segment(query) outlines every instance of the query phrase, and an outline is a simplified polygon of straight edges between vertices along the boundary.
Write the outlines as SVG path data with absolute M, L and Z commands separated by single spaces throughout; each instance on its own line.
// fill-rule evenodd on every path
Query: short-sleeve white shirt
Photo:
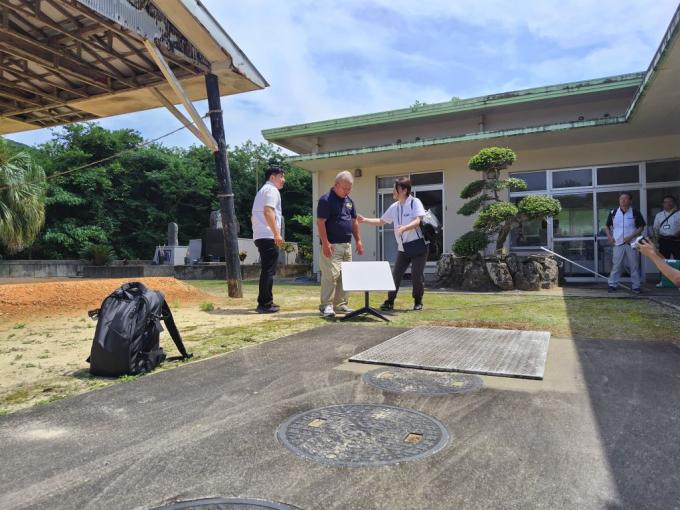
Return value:
M 256 194 L 253 204 L 251 219 L 254 240 L 261 239 L 274 239 L 274 234 L 266 221 L 264 214 L 265 207 L 274 208 L 277 228 L 281 231 L 282 225 L 282 219 L 281 198 L 280 193 L 276 186 L 269 181 L 267 181 Z
M 680 210 L 671 216 L 671 213 L 661 210 L 655 217 L 653 229 L 656 234 L 666 237 L 680 237 Z M 667 217 L 669 219 L 665 221 Z
M 386 223 L 394 225 L 394 233 L 398 246 L 398 251 L 403 251 L 403 242 L 410 242 L 422 237 L 422 232 L 419 228 L 407 231 L 400 237 L 397 231 L 399 226 L 411 223 L 416 217 L 421 218 L 427 214 L 421 201 L 417 198 L 409 196 L 402 206 L 398 201 L 390 205 L 380 219 Z

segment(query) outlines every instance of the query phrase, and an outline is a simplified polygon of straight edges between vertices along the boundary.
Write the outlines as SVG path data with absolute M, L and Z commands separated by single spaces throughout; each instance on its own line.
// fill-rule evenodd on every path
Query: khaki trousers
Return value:
M 320 310 L 331 304 L 334 308 L 347 304 L 349 296 L 349 294 L 343 290 L 341 275 L 341 263 L 352 261 L 352 250 L 351 243 L 338 243 L 332 245 L 334 249 L 330 258 L 326 257 L 321 249 L 320 257 L 321 285 Z

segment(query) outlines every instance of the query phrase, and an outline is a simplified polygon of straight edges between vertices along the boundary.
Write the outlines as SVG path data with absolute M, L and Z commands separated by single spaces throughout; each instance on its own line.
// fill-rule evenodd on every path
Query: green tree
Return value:
M 114 157 L 118 152 L 134 149 L 142 140 L 141 136 L 132 129 L 111 131 L 90 123 L 67 126 L 57 132 L 52 140 L 37 148 L 49 179 L 46 200 L 46 225 L 43 233 L 34 246 L 35 254 L 47 258 L 77 258 L 85 247 L 91 244 L 113 244 L 114 238 L 113 234 L 118 226 L 113 205 L 123 198 L 122 190 L 116 187 L 116 174 L 125 173 L 119 158 Z M 107 161 L 78 170 L 72 171 L 82 165 L 113 157 Z
M 218 208 L 214 155 L 205 147 L 195 146 L 188 149 L 169 148 L 158 145 L 140 146 L 144 140 L 138 132 L 128 129 L 111 131 L 91 123 L 67 126 L 55 132 L 53 139 L 36 149 L 36 155 L 49 177 L 46 195 L 46 221 L 44 229 L 32 248 L 33 255 L 44 258 L 77 258 L 89 245 L 108 245 L 119 257 L 150 259 L 156 245 L 165 243 L 168 222 L 178 222 L 180 244 L 187 244 L 190 239 L 200 238 L 209 221 L 210 211 Z M 311 244 L 311 230 L 291 218 L 311 214 L 311 175 L 305 171 L 287 166 L 279 150 L 269 144 L 246 143 L 229 150 L 230 170 L 240 237 L 251 237 L 251 207 L 258 185 L 262 186 L 264 171 L 269 161 L 274 160 L 287 167 L 287 183 L 283 193 L 283 216 L 292 219 L 287 222 L 286 240 Z M 80 166 L 96 163 L 84 169 Z
M 18 252 L 30 245 L 38 235 L 45 219 L 44 201 L 45 187 L 45 175 L 43 169 L 35 162 L 30 154 L 24 150 L 13 152 L 5 140 L 0 139 L 0 244 L 6 253 L 10 254 Z
M 310 172 L 286 164 L 287 169 L 286 176 L 286 183 L 282 192 L 282 209 L 283 215 L 286 220 L 285 227 L 286 240 L 302 244 L 311 247 L 312 239 L 312 180 Z
M 465 234 L 453 244 L 453 250 L 457 255 L 471 256 L 484 249 L 494 236 L 497 250 L 502 250 L 510 231 L 521 222 L 541 219 L 559 214 L 562 205 L 555 199 L 540 195 L 532 195 L 525 197 L 515 204 L 502 200 L 500 194 L 503 190 L 518 191 L 525 190 L 527 186 L 525 181 L 515 178 L 501 179 L 501 173 L 516 161 L 516 154 L 510 148 L 491 147 L 480 150 L 478 154 L 471 158 L 468 165 L 470 169 L 482 173 L 482 178 L 469 183 L 460 193 L 461 198 L 470 200 L 459 209 L 458 214 L 469 216 L 479 212 L 474 224 L 474 231 Z

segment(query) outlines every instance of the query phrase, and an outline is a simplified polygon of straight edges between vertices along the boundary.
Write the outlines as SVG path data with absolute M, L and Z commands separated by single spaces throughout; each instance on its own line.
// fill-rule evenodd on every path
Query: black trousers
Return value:
M 416 303 L 421 303 L 424 293 L 424 271 L 428 255 L 427 250 L 424 254 L 414 257 L 409 257 L 399 250 L 392 272 L 396 290 L 388 292 L 388 301 L 393 302 L 396 298 L 402 278 L 407 269 L 411 264 L 412 295 Z
M 659 236 L 659 252 L 667 259 L 673 258 L 676 260 L 680 260 L 680 238 L 674 237 L 667 237 Z
M 273 239 L 257 239 L 254 242 L 259 251 L 260 257 L 261 269 L 259 283 L 258 306 L 267 307 L 273 305 L 273 282 L 276 270 L 279 254 L 279 250 Z

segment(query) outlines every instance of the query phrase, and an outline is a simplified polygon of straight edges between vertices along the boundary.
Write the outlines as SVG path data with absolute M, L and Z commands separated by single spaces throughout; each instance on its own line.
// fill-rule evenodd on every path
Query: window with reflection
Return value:
M 408 175 L 398 175 L 396 176 L 386 176 L 378 177 L 377 185 L 378 189 L 392 189 L 394 186 L 397 179 L 404 177 L 408 178 Z
M 575 262 L 584 267 L 593 270 L 595 265 L 594 244 L 593 240 L 580 240 L 578 241 L 560 241 L 554 243 L 554 251 L 570 260 Z M 564 262 L 564 276 L 588 277 L 592 275 L 588 271 L 569 262 Z
M 533 220 L 522 222 L 511 230 L 509 237 L 511 247 L 530 247 L 547 246 L 547 220 Z M 510 198 L 512 203 L 517 204 L 523 197 Z
M 680 160 L 674 160 L 670 161 L 648 162 L 646 166 L 646 179 L 648 183 L 661 182 L 680 181 Z
M 597 168 L 597 180 L 598 186 L 605 185 L 626 184 L 639 182 L 639 165 L 628 165 L 624 166 Z
M 412 186 L 434 185 L 443 183 L 443 172 L 431 172 L 427 173 L 415 173 L 410 175 Z
M 592 186 L 592 169 L 577 169 L 579 170 L 556 171 L 552 173 L 552 188 L 566 188 L 575 187 Z
M 513 173 L 509 175 L 514 178 L 518 178 L 524 180 L 527 184 L 527 191 L 537 191 L 546 190 L 547 188 L 546 171 L 542 171 L 540 172 L 527 172 Z
M 558 200 L 562 207 L 560 214 L 553 219 L 553 236 L 556 238 L 561 238 L 593 236 L 593 197 L 592 193 L 581 193 L 583 194 L 555 195 L 552 197 Z

